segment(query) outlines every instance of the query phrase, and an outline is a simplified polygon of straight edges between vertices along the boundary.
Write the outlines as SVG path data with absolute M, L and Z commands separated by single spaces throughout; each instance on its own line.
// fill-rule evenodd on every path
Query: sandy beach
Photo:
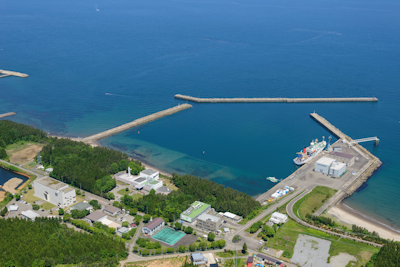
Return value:
M 354 224 L 358 226 L 366 228 L 366 229 L 371 232 L 376 231 L 382 238 L 389 239 L 397 241 L 400 241 L 400 233 L 395 232 L 384 226 L 384 225 L 372 220 L 357 213 L 350 209 L 345 206 L 341 205 L 342 206 L 331 208 L 328 212 L 328 214 L 336 218 L 340 221 L 344 223 L 352 225 Z

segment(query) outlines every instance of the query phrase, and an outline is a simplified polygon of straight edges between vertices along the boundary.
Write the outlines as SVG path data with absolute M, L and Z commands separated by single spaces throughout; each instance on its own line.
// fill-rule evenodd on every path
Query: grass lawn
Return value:
M 55 208 L 56 206 L 48 202 L 45 203 L 39 206 L 42 208 L 46 210 L 49 210 Z
M 132 191 L 126 191 L 125 187 L 124 189 L 122 189 L 116 192 L 119 194 L 123 196 L 126 194 L 128 194 Z
M 133 191 L 129 191 L 129 192 L 124 189 L 120 189 L 122 190 L 117 191 L 117 193 L 123 196 L 132 192 L 135 192 Z M 139 193 L 135 193 L 130 197 L 134 198 L 132 199 L 135 200 L 139 199 L 143 197 L 143 195 Z
M 178 189 L 173 183 L 170 179 L 166 178 L 165 178 L 161 176 L 160 178 L 162 178 L 159 180 L 162 180 L 164 185 L 171 189 L 177 191 L 175 190 L 179 190 Z
M 229 250 L 225 251 L 227 252 L 217 252 L 216 255 L 223 258 L 226 258 L 238 256 L 247 256 L 248 254 L 248 252 L 247 252 L 244 254 L 243 255 L 242 250 L 238 250 L 237 253 L 237 255 L 235 255 L 235 251 Z
M 311 214 L 311 215 L 319 209 L 324 203 L 325 202 L 337 192 L 337 190 L 321 186 L 317 186 L 308 194 L 304 200 L 300 205 L 299 210 L 299 214 L 302 218 L 306 218 L 306 214 Z
M 25 193 L 22 199 L 23 200 L 32 204 L 34 204 L 34 201 L 42 200 L 41 199 L 33 195 L 34 193 L 34 189 L 29 189 L 26 195 Z
M 237 266 L 240 267 L 245 266 L 245 265 L 247 261 L 247 259 L 243 259 L 239 258 L 237 259 L 230 259 L 226 260 L 223 266 L 226 267 L 233 267 Z M 236 260 L 236 264 L 235 262 Z
M 329 253 L 331 257 L 337 255 L 341 252 L 345 252 L 356 257 L 358 260 L 356 266 L 361 266 L 368 262 L 373 253 L 377 253 L 379 249 L 372 246 L 347 239 L 345 239 L 330 235 L 324 232 L 305 227 L 291 220 L 290 220 L 279 229 L 274 237 L 269 239 L 266 246 L 276 249 L 287 251 L 292 255 L 299 234 L 303 234 L 308 235 L 327 240 L 332 242 Z

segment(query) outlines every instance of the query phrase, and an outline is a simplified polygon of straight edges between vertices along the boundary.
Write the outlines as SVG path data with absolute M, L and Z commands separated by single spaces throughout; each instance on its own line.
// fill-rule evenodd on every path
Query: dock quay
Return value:
M 174 97 L 178 99 L 199 103 L 298 103 L 321 102 L 376 102 L 379 100 L 375 97 L 358 97 L 336 98 L 202 98 L 189 96 L 185 95 L 177 94 Z
M 80 141 L 93 145 L 95 145 L 96 141 L 113 135 L 132 128 L 145 124 L 163 117 L 171 115 L 183 110 L 193 107 L 189 104 L 180 104 L 180 105 L 161 111 L 146 116 L 125 124 L 119 126 L 105 131 L 79 140 Z
M 27 74 L 22 73 L 18 72 L 4 70 L 0 69 L 0 74 L 3 74 L 0 77 L 1 78 L 9 76 L 14 76 L 24 78 L 29 77 L 29 75 Z
M 359 144 L 348 146 L 348 142 L 354 140 L 341 131 L 324 118 L 316 113 L 311 113 L 310 116 L 332 133 L 339 138 L 331 147 L 341 147 L 343 153 L 349 154 L 358 157 L 352 166 L 346 166 L 347 171 L 340 179 L 331 177 L 314 171 L 315 162 L 323 156 L 329 156 L 329 152 L 325 151 L 306 164 L 302 166 L 290 175 L 265 193 L 258 196 L 254 199 L 262 203 L 273 194 L 276 190 L 281 189 L 285 186 L 289 186 L 297 188 L 306 188 L 309 192 L 316 186 L 325 186 L 338 191 L 319 209 L 313 214 L 318 217 L 326 210 L 336 205 L 340 204 L 342 200 L 351 195 L 364 183 L 371 177 L 373 173 L 382 163 L 377 157 Z
M 11 116 L 17 114 L 14 112 L 7 112 L 9 113 L 0 114 L 0 118 L 5 118 L 3 117 Z

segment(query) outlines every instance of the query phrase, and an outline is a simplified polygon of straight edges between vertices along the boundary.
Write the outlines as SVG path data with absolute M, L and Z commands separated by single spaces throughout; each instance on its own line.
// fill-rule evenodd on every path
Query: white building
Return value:
M 33 221 L 35 221 L 36 217 L 40 217 L 41 216 L 37 213 L 31 210 L 26 210 L 28 211 L 22 211 L 21 214 L 21 218 Z
M 156 218 L 147 224 L 142 228 L 142 232 L 143 234 L 147 234 L 151 236 L 165 225 L 165 223 L 163 219 L 161 218 Z
M 315 164 L 315 168 L 313 169 L 317 172 L 320 172 L 326 175 L 331 175 L 334 177 L 340 177 L 346 170 L 346 164 L 339 162 L 338 163 L 335 159 L 326 157 L 321 157 Z
M 76 203 L 76 197 L 75 190 L 64 183 L 49 177 L 45 177 L 37 179 L 33 182 L 34 196 L 49 202 L 59 207 L 64 208 L 73 204 Z
M 288 216 L 286 214 L 278 213 L 280 212 L 275 212 L 270 216 L 272 217 L 268 220 L 276 224 L 285 223 L 288 221 Z
M 129 233 L 129 229 L 125 227 L 122 227 L 117 230 L 117 235 L 121 236 L 126 233 Z
M 97 211 L 93 212 L 86 216 L 85 218 L 87 221 L 92 223 L 103 220 L 103 219 L 107 219 L 107 215 L 103 213 L 100 211 Z
M 116 180 L 129 184 L 136 187 L 139 191 L 143 188 L 149 191 L 152 189 L 156 190 L 157 189 L 163 186 L 163 182 L 159 180 L 159 172 L 151 169 L 147 169 L 143 171 L 137 176 L 131 175 L 130 172 L 130 168 L 128 168 L 128 172 L 124 172 L 116 174 L 114 176 Z
M 84 202 L 80 202 L 70 207 L 71 212 L 73 210 L 85 210 L 89 211 L 89 213 L 93 212 L 93 206 L 88 203 L 85 200 Z

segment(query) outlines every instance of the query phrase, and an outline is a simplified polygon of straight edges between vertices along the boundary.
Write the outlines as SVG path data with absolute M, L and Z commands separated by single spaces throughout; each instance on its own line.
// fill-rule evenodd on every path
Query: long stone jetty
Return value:
M 180 104 L 180 105 L 161 111 L 152 114 L 135 120 L 133 121 L 119 126 L 105 131 L 79 140 L 80 141 L 93 145 L 96 145 L 96 141 L 113 135 L 129 129 L 135 127 L 139 126 L 158 119 L 167 116 L 171 115 L 178 112 L 193 107 L 189 104 Z
M 3 117 L 11 116 L 17 114 L 14 112 L 7 112 L 9 113 L 0 114 L 0 118 L 5 118 Z
M 22 73 L 18 72 L 4 70 L 0 69 L 0 74 L 2 74 L 2 76 L 0 76 L 0 78 L 10 76 L 15 76 L 23 78 L 29 77 L 29 75 L 27 74 Z
M 376 102 L 379 100 L 375 97 L 360 97 L 338 98 L 201 98 L 184 95 L 176 94 L 174 97 L 178 99 L 199 103 L 296 103 L 319 102 Z

